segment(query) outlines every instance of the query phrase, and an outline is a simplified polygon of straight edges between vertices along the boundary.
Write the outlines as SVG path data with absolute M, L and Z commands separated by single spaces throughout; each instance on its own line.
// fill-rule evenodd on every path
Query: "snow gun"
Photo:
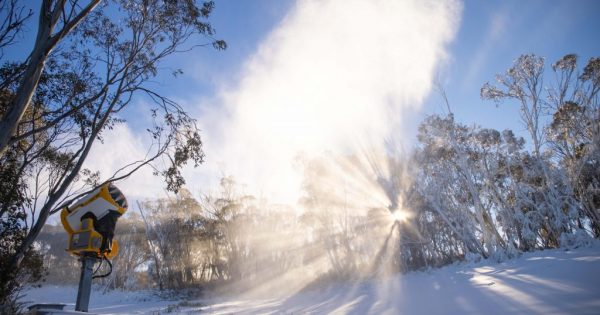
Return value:
M 116 240 L 113 240 L 116 223 L 120 216 L 126 212 L 128 205 L 125 197 L 121 191 L 111 183 L 106 183 L 84 196 L 71 206 L 64 207 L 61 212 L 61 221 L 64 228 L 69 235 L 68 247 L 66 251 L 78 256 L 90 256 L 101 259 L 110 259 L 114 257 L 118 254 L 118 244 Z
M 61 222 L 69 237 L 67 252 L 80 257 L 81 265 L 81 272 L 75 310 L 83 312 L 88 312 L 92 280 L 96 278 L 103 278 L 109 276 L 112 272 L 112 264 L 110 260 L 118 254 L 118 244 L 113 238 L 117 220 L 126 212 L 128 205 L 125 197 L 121 191 L 111 183 L 105 183 L 81 198 L 71 206 L 64 207 L 61 212 Z M 110 269 L 105 275 L 95 275 L 105 260 Z M 94 266 L 99 259 L 100 265 L 93 271 Z

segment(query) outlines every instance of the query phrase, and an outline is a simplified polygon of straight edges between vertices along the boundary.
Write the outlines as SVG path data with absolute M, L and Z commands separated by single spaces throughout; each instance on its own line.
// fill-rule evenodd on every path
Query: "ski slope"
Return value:
M 296 294 L 290 297 L 269 299 L 217 298 L 189 301 L 167 301 L 158 299 L 149 292 L 110 292 L 106 294 L 93 292 L 90 311 L 102 314 L 251 314 L 508 314 L 600 314 L 600 243 L 593 246 L 571 250 L 550 250 L 524 254 L 518 258 L 497 264 L 486 261 L 475 264 L 457 264 L 440 269 L 395 276 L 385 280 L 372 280 L 354 284 L 339 283 L 321 289 Z M 24 300 L 37 302 L 74 303 L 77 288 L 46 286 L 41 288 L 28 290 Z

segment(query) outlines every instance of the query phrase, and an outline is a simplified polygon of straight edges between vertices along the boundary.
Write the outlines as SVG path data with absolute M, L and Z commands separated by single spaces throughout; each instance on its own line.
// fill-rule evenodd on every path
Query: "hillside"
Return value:
M 600 304 L 600 243 L 590 247 L 568 250 L 550 250 L 524 254 L 519 258 L 496 264 L 489 261 L 466 264 L 458 264 L 440 269 L 401 275 L 384 280 L 372 280 L 354 284 L 335 284 L 328 287 L 301 293 L 285 298 L 261 299 L 250 299 L 242 297 L 213 297 L 208 299 L 187 301 L 167 301 L 158 299 L 150 292 L 123 293 L 114 291 L 104 295 L 98 292 L 93 293 L 90 311 L 102 314 L 135 314 L 178 313 L 188 314 L 197 312 L 208 314 L 433 314 L 599 314 Z M 73 303 L 77 288 L 47 286 L 27 291 L 24 301 Z

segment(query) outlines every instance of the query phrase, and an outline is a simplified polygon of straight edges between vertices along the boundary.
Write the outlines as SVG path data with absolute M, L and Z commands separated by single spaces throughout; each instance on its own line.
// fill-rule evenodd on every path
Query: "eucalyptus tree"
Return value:
M 548 130 L 548 139 L 553 153 L 565 170 L 577 197 L 581 204 L 582 211 L 590 220 L 593 233 L 596 237 L 600 236 L 600 103 L 599 99 L 600 85 L 600 58 L 591 58 L 582 71 L 577 68 L 578 57 L 572 53 L 560 59 L 552 65 L 552 69 L 555 74 L 556 82 L 548 92 L 548 105 L 553 114 Z
M 480 176 L 473 167 L 473 153 L 469 148 L 471 136 L 471 130 L 465 126 L 456 123 L 452 114 L 447 117 L 429 116 L 419 127 L 418 139 L 421 145 L 419 158 L 422 175 L 421 180 L 421 193 L 426 199 L 427 203 L 443 220 L 463 242 L 467 252 L 474 253 L 487 257 L 494 251 L 495 247 L 491 246 L 490 239 L 496 235 L 495 227 L 485 222 L 490 222 L 489 210 L 485 205 L 481 192 L 483 188 Z
M 599 218 L 597 197 L 600 177 L 597 172 L 599 127 L 598 91 L 600 90 L 600 62 L 598 58 L 591 58 L 582 73 L 578 73 L 576 55 L 568 54 L 552 65 L 555 81 L 549 80 L 545 74 L 545 59 L 532 54 L 520 56 L 506 73 L 496 77 L 497 85 L 486 83 L 481 90 L 481 98 L 493 100 L 497 103 L 504 101 L 513 101 L 519 104 L 522 122 L 526 126 L 533 144 L 533 156 L 526 161 L 527 174 L 538 173 L 528 182 L 530 206 L 536 208 L 543 221 L 547 234 L 543 246 L 560 246 L 559 235 L 567 235 L 571 232 L 585 228 L 580 219 L 579 211 L 583 211 L 590 221 L 595 234 L 598 235 Z M 545 123 L 551 115 L 551 122 L 548 126 Z
M 0 153 L 4 156 L 11 150 L 17 153 L 16 162 L 28 185 L 24 192 L 32 204 L 23 211 L 30 211 L 30 224 L 25 239 L 11 252 L 10 270 L 17 269 L 50 215 L 57 212 L 96 185 L 125 178 L 146 165 L 154 166 L 155 174 L 163 177 L 169 190 L 176 191 L 185 183 L 179 169 L 191 161 L 195 167 L 203 161 L 202 142 L 195 121 L 180 105 L 157 92 L 152 81 L 162 70 L 159 66 L 168 56 L 200 46 L 208 46 L 219 50 L 227 48 L 225 42 L 214 38 L 214 30 L 207 20 L 215 7 L 212 1 L 183 0 L 179 1 L 138 0 L 89 1 L 43 0 L 41 4 L 34 47 L 25 60 L 3 64 L 1 88 L 11 99 L 3 105 L 0 133 Z M 148 114 L 152 122 L 146 127 L 152 142 L 146 156 L 136 161 L 123 162 L 123 167 L 111 175 L 104 175 L 82 168 L 95 142 L 111 141 L 105 137 L 105 132 L 123 121 L 120 114 L 142 96 L 153 102 Z M 154 163 L 165 157 L 163 168 Z
M 4 55 L 4 48 L 11 46 L 18 41 L 18 36 L 28 20 L 33 14 L 33 10 L 28 9 L 17 0 L 0 0 L 0 17 L 3 21 L 0 25 L 0 59 L 3 59 Z
M 16 130 L 28 107 L 36 90 L 50 54 L 64 38 L 72 32 L 100 2 L 100 0 L 93 0 L 81 7 L 78 1 L 52 0 L 44 0 L 41 4 L 38 23 L 38 29 L 34 46 L 26 60 L 22 75 L 18 79 L 19 83 L 14 96 L 0 122 L 0 154 L 4 154 L 11 143 L 19 140 L 14 138 Z M 13 23 L 8 22 L 3 24 L 1 33 L 12 34 L 8 38 L 14 38 L 22 28 L 11 27 Z M 6 6 L 9 16 L 16 16 L 10 11 L 19 11 L 17 1 L 3 1 L 2 7 Z M 20 19 L 21 15 L 17 15 L 16 21 L 22 25 L 24 20 Z
M 175 198 L 168 198 L 145 202 L 138 205 L 143 220 L 146 226 L 146 239 L 151 255 L 150 259 L 154 278 L 160 289 L 166 288 L 175 289 L 192 285 L 196 280 L 195 276 L 203 258 L 198 247 L 200 243 L 198 236 L 203 227 L 200 206 L 187 190 L 182 189 Z

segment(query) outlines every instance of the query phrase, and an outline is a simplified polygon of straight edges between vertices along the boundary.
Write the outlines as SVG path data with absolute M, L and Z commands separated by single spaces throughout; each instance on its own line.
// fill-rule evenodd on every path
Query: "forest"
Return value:
M 553 63 L 545 74 L 544 58 L 524 54 L 492 84 L 486 83 L 481 89 L 482 99 L 503 103 L 499 106 L 519 106 L 529 137 L 525 139 L 508 130 L 501 131 L 458 123 L 453 114 L 428 116 L 420 125 L 417 145 L 411 153 L 402 157 L 368 152 L 351 156 L 325 156 L 303 162 L 303 195 L 300 210 L 287 205 L 270 204 L 268 200 L 246 194 L 232 176 L 222 178 L 219 191 L 196 200 L 185 188 L 172 198 L 143 201 L 132 206 L 127 217 L 119 221 L 118 236 L 122 252 L 114 261 L 114 273 L 102 283 L 108 289 L 128 289 L 151 288 L 170 289 L 216 287 L 233 283 L 240 288 L 300 270 L 312 282 L 363 278 L 439 267 L 459 261 L 488 258 L 500 261 L 530 251 L 553 248 L 580 246 L 600 236 L 600 114 L 598 103 L 600 84 L 600 59 L 594 58 L 578 70 L 576 55 L 570 54 Z M 66 236 L 61 227 L 46 225 L 37 247 L 48 271 L 47 281 L 54 283 L 76 283 L 78 261 L 64 252 Z M 369 203 L 379 192 L 398 202 L 386 208 L 369 207 Z M 553 77 L 558 79 L 551 89 L 546 86 Z M 339 176 L 348 176 L 349 182 L 340 182 Z M 395 211 L 402 211 L 401 216 L 394 216 Z

